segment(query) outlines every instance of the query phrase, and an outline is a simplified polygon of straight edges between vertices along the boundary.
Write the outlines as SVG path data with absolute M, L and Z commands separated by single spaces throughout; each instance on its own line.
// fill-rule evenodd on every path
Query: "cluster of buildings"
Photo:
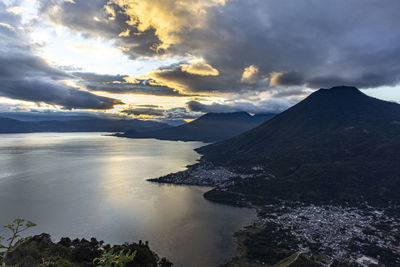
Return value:
M 299 250 L 308 251 L 313 245 L 318 248 L 324 260 L 320 262 L 327 266 L 335 260 L 339 262 L 352 263 L 362 266 L 374 265 L 378 265 L 380 259 L 364 255 L 361 249 L 357 249 L 365 245 L 372 244 L 382 248 L 389 249 L 398 256 L 397 259 L 400 265 L 400 251 L 399 247 L 400 227 L 400 219 L 388 216 L 384 210 L 376 210 L 372 209 L 362 210 L 358 208 L 350 207 L 345 208 L 336 206 L 324 205 L 326 206 L 317 206 L 313 205 L 293 207 L 282 205 L 272 211 L 264 215 L 261 218 L 262 223 L 272 222 L 278 224 L 280 228 L 291 233 L 298 242 Z M 383 224 L 385 229 L 382 229 L 378 226 Z
M 371 256 L 365 251 L 365 247 L 372 246 L 390 251 L 395 257 L 395 264 L 400 265 L 400 216 L 389 216 L 385 210 L 379 210 L 367 205 L 363 208 L 349 207 L 342 207 L 334 205 L 306 205 L 302 203 L 287 203 L 283 201 L 281 204 L 266 205 L 263 213 L 260 217 L 260 223 L 266 224 L 271 222 L 278 225 L 280 229 L 289 232 L 298 243 L 299 251 L 316 257 L 323 266 L 330 266 L 333 262 L 346 263 L 361 266 L 381 266 L 382 259 L 379 254 Z M 235 177 L 246 178 L 252 177 L 253 175 L 239 174 L 225 168 L 204 163 L 200 163 L 188 167 L 185 171 L 174 173 L 155 179 L 149 179 L 154 182 L 218 187 L 222 190 L 232 184 Z M 262 167 L 256 167 L 251 170 L 258 173 L 263 171 Z
M 166 175 L 157 179 L 152 179 L 150 180 L 163 183 L 182 184 L 189 185 L 210 186 L 214 186 L 225 187 L 231 183 L 232 183 L 232 178 L 240 176 L 242 178 L 246 178 L 251 176 L 249 175 L 237 174 L 223 167 L 205 166 L 198 164 L 197 165 L 189 166 L 188 170 L 183 171 Z

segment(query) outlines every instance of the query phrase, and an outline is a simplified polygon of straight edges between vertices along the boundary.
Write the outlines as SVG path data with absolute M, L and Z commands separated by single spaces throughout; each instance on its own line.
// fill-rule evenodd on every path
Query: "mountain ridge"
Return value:
M 281 142 L 272 142 L 265 144 L 265 138 L 275 141 L 282 138 L 282 134 L 291 136 L 283 141 L 292 145 L 299 139 L 299 137 L 302 133 L 300 139 L 304 139 L 304 135 L 314 136 L 322 131 L 326 131 L 341 127 L 345 131 L 361 130 L 367 134 L 364 130 L 369 130 L 359 127 L 368 122 L 372 121 L 380 127 L 397 126 L 396 122 L 400 120 L 400 105 L 395 103 L 380 100 L 367 96 L 354 87 L 333 87 L 333 89 L 321 89 L 313 93 L 308 97 L 291 108 L 279 114 L 270 120 L 247 132 L 226 141 L 203 147 L 196 150 L 202 153 L 217 147 L 220 148 L 228 143 L 230 147 L 235 144 L 242 146 L 251 152 L 259 152 L 260 144 L 264 145 L 263 147 L 272 147 L 275 149 L 278 145 L 281 150 Z M 380 113 L 370 114 L 365 109 L 365 105 L 380 106 L 383 104 L 386 106 Z M 354 113 L 354 109 L 360 109 L 360 97 L 367 100 L 362 103 L 362 112 Z M 343 92 L 348 96 L 357 98 L 343 102 Z M 316 109 L 325 110 L 324 112 L 315 112 Z M 358 122 L 358 128 L 357 130 L 353 122 Z M 389 128 L 388 134 L 394 134 L 399 132 L 392 133 Z M 341 101 L 340 105 L 336 106 L 337 101 Z M 380 118 L 385 115 L 386 121 Z M 284 130 L 291 130 L 285 133 Z M 251 151 L 256 148 L 258 151 Z M 246 140 L 242 137 L 246 135 Z M 240 153 L 245 152 L 240 149 Z M 340 99 L 336 99 L 339 95 Z M 331 116 L 334 112 L 335 116 Z M 246 147 L 250 145 L 252 148 Z M 367 116 L 367 121 L 364 120 Z
M 154 138 L 163 140 L 186 141 L 194 141 L 213 142 L 229 138 L 253 128 L 273 117 L 276 114 L 259 114 L 253 116 L 246 112 L 235 112 L 231 113 L 208 113 L 195 120 L 183 125 L 160 130 L 138 133 L 134 131 L 128 131 L 124 134 L 120 134 L 119 136 L 133 138 Z
M 150 121 L 130 120 L 105 119 L 95 118 L 79 120 L 62 121 L 56 120 L 34 121 L 24 121 L 8 118 L 0 117 L 0 133 L 22 133 L 45 132 L 121 132 L 131 128 L 135 128 L 141 131 L 152 129 L 158 129 L 170 127 L 169 125 L 157 122 Z
M 263 197 L 267 195 L 294 200 L 329 200 L 338 199 L 347 200 L 364 199 L 372 201 L 399 199 L 396 189 L 400 189 L 400 168 L 397 164 L 400 160 L 400 105 L 367 96 L 354 87 L 341 86 L 328 89 L 320 89 L 296 105 L 259 126 L 234 138 L 199 148 L 197 151 L 203 155 L 202 159 L 217 165 L 228 166 L 248 170 L 255 166 L 261 166 L 263 171 L 258 180 L 238 182 L 227 191 L 233 192 L 250 193 Z

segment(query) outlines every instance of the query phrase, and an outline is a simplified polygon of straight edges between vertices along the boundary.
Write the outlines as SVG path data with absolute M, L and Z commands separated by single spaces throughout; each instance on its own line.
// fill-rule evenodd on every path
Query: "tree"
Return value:
M 4 227 L 10 230 L 12 234 L 11 235 L 7 240 L 8 244 L 7 242 L 6 244 L 0 243 L 0 248 L 5 250 L 1 252 L 2 256 L 2 266 L 5 267 L 5 263 L 7 256 L 7 255 L 10 251 L 14 249 L 20 244 L 24 241 L 23 240 L 20 235 L 20 233 L 32 227 L 36 226 L 36 224 L 29 220 L 25 222 L 25 220 L 21 218 L 17 218 L 16 220 L 15 218 L 12 224 L 5 225 Z M 4 236 L 3 238 L 0 234 L 0 242 L 4 240 Z

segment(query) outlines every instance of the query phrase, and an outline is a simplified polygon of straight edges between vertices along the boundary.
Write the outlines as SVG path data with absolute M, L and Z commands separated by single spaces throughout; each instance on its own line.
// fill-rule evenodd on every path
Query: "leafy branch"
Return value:
M 132 262 L 133 261 L 135 257 L 137 252 L 136 250 L 132 252 L 130 250 L 126 253 L 122 252 L 124 251 L 122 250 L 118 253 L 111 249 L 111 250 L 105 253 L 100 257 L 93 260 L 93 263 L 98 267 L 124 267 L 128 262 Z
M 5 266 L 5 262 L 7 255 L 12 249 L 16 247 L 20 240 L 20 233 L 32 227 L 36 226 L 36 224 L 29 220 L 25 222 L 25 220 L 21 218 L 17 218 L 16 220 L 15 218 L 12 224 L 5 225 L 4 227 L 10 230 L 12 234 L 11 235 L 7 240 L 6 244 L 1 243 L 4 239 L 4 237 L 0 235 L 0 249 L 6 249 L 3 253 L 2 262 L 2 266 L 4 267 Z

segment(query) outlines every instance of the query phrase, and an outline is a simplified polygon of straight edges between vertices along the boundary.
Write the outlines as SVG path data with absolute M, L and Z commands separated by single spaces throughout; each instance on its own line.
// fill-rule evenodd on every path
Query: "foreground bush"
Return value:
M 97 241 L 94 237 L 90 240 L 82 239 L 76 239 L 72 240 L 68 238 L 63 238 L 57 243 L 53 243 L 49 234 L 43 233 L 29 238 L 9 253 L 5 264 L 15 266 L 17 263 L 19 267 L 46 266 L 55 266 L 59 267 L 66 266 L 98 266 L 92 262 L 97 258 L 101 259 L 103 255 L 111 252 L 116 255 L 135 254 L 131 261 L 127 261 L 118 266 L 153 267 L 169 267 L 173 264 L 164 258 L 160 259 L 157 254 L 150 250 L 148 243 L 143 242 L 112 246 L 108 245 L 103 245 L 103 241 Z M 105 266 L 116 266 L 114 263 Z

